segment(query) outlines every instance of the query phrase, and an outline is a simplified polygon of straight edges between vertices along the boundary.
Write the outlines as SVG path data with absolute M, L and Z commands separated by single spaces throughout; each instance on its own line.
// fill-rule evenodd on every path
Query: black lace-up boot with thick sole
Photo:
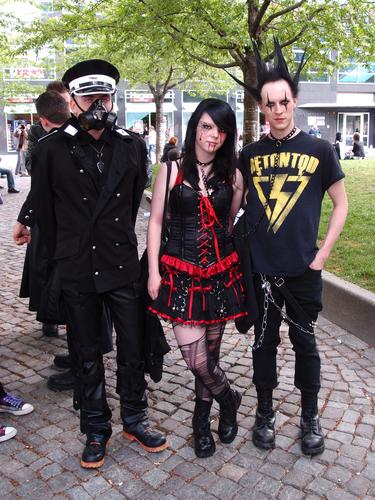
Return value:
M 266 415 L 261 413 L 257 410 L 256 414 L 255 423 L 253 427 L 252 440 L 254 444 L 257 448 L 264 449 L 271 449 L 275 448 L 275 414 L 273 411 Z
M 301 428 L 301 448 L 303 453 L 310 456 L 319 454 L 323 452 L 325 448 L 323 434 L 318 413 L 318 397 L 317 393 L 308 393 L 303 391 L 301 394 L 301 401 L 302 411 L 300 424 Z
M 257 389 L 257 394 L 258 404 L 255 421 L 252 434 L 252 441 L 257 448 L 264 449 L 273 449 L 275 446 L 275 412 L 273 411 L 272 396 L 272 389 Z
M 319 415 L 313 416 L 302 416 L 300 424 L 301 428 L 301 447 L 303 454 L 311 456 L 319 454 L 323 452 L 325 448 L 323 432 L 320 424 Z
M 163 451 L 169 446 L 165 436 L 160 432 L 155 430 L 150 427 L 149 421 L 145 412 L 140 412 L 139 419 L 127 425 L 125 420 L 124 423 L 124 429 L 123 436 L 129 440 L 138 442 L 146 451 L 154 453 Z
M 219 438 L 222 443 L 227 444 L 231 443 L 235 438 L 238 432 L 237 415 L 237 411 L 241 403 L 242 396 L 239 392 L 229 388 L 224 394 L 215 397 L 219 404 L 220 408 L 220 413 L 218 429 Z
M 196 399 L 195 407 L 192 421 L 194 444 L 194 449 L 195 453 L 198 458 L 206 458 L 212 456 L 216 449 L 215 443 L 210 428 L 210 413 L 212 402 Z
M 88 469 L 93 469 L 101 467 L 104 463 L 106 448 L 110 435 L 93 434 L 88 436 L 82 455 L 81 462 L 80 461 L 81 467 Z

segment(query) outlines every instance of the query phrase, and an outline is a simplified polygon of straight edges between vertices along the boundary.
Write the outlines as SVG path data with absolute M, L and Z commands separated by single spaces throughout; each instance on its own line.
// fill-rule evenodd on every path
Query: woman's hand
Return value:
M 148 288 L 148 292 L 152 300 L 155 300 L 158 296 L 161 285 L 161 277 L 160 273 L 155 273 L 149 275 L 147 287 Z

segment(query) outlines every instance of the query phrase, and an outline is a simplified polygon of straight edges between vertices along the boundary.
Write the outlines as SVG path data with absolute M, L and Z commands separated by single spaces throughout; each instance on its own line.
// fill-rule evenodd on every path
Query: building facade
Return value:
M 333 142 L 338 131 L 341 135 L 343 149 L 351 147 L 353 132 L 359 132 L 366 150 L 374 149 L 375 141 L 375 63 L 368 67 L 354 63 L 344 69 L 340 69 L 330 77 L 326 75 L 317 81 L 301 82 L 300 86 L 299 103 L 296 119 L 297 125 L 302 129 L 307 131 L 316 125 L 321 132 L 322 137 Z
M 301 82 L 296 119 L 296 126 L 307 132 L 313 127 L 318 128 L 322 138 L 334 143 L 336 133 L 340 131 L 343 150 L 351 148 L 353 132 L 359 132 L 367 153 L 374 148 L 375 140 L 375 73 L 367 73 L 366 82 L 361 72 L 363 67 L 357 65 L 351 73 L 338 72 L 325 81 Z M 120 88 L 116 98 L 119 109 L 119 125 L 132 128 L 136 122 L 143 122 L 146 133 L 155 123 L 155 105 L 152 95 L 148 89 L 131 89 L 125 85 Z M 8 99 L 0 109 L 0 154 L 15 152 L 13 137 L 13 132 L 19 123 L 32 124 L 38 119 L 33 101 L 39 93 L 32 95 Z M 203 97 L 189 92 L 175 89 L 167 93 L 163 108 L 164 120 L 163 133 L 166 141 L 173 135 L 178 137 L 180 144 L 185 134 L 187 123 L 192 113 Z M 229 102 L 236 114 L 239 135 L 242 135 L 243 119 L 243 91 L 238 88 L 223 95 L 216 96 Z M 40 90 L 56 75 L 48 74 L 36 74 L 37 78 L 29 79 Z M 35 67 L 18 69 L 26 76 L 35 71 Z M 259 115 L 260 131 L 263 125 L 267 131 L 267 126 Z M 6 67 L 2 74 L 9 75 L 11 69 Z

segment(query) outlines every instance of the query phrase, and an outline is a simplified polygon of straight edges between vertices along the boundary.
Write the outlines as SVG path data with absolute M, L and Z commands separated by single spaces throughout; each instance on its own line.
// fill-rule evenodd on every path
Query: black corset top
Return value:
M 209 197 L 205 197 L 202 193 L 183 183 L 174 186 L 170 193 L 169 200 L 169 235 L 165 253 L 182 259 L 205 268 L 230 254 L 233 250 L 233 245 L 227 231 L 229 214 L 233 195 L 232 186 L 225 183 L 217 183 Z

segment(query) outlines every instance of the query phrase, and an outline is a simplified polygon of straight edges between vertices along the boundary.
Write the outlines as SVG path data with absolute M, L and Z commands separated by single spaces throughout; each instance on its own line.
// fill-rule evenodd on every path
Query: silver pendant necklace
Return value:
M 210 195 L 209 193 L 208 178 L 207 174 L 205 173 L 203 167 L 197 162 L 199 166 L 201 174 L 202 180 L 203 180 L 204 188 L 205 188 L 207 197 L 211 196 Z M 212 163 L 211 161 L 210 163 Z
M 102 173 L 105 165 L 104 166 L 103 157 L 103 151 L 105 144 L 104 142 L 100 150 L 96 149 L 92 144 L 93 143 L 89 143 L 89 146 L 96 152 L 97 160 L 98 160 L 96 164 L 97 168 L 100 173 Z

